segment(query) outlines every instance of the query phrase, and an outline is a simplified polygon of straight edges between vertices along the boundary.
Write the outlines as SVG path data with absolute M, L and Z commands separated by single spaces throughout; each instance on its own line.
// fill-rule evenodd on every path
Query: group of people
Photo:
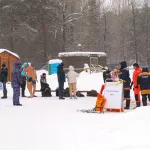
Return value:
M 74 96 L 74 99 L 77 99 L 76 94 L 76 90 L 77 78 L 79 75 L 78 73 L 74 71 L 74 67 L 73 66 L 69 66 L 69 71 L 66 76 L 63 68 L 64 66 L 64 65 L 63 61 L 58 67 L 57 73 L 59 86 L 59 99 L 63 99 L 61 100 L 65 99 L 63 96 L 64 84 L 66 81 L 66 77 L 68 80 L 69 90 L 70 98 L 71 100 Z
M 142 94 L 142 100 L 143 106 L 147 106 L 147 98 L 148 98 L 150 102 L 150 74 L 148 68 L 146 67 L 141 68 L 137 63 L 133 63 L 134 71 L 133 76 L 131 81 L 129 70 L 126 61 L 122 61 L 119 68 L 118 66 L 111 72 L 107 67 L 103 68 L 106 70 L 103 73 L 104 82 L 115 82 L 121 80 L 123 81 L 124 93 L 124 98 L 126 101 L 126 105 L 125 109 L 130 109 L 130 102 L 131 100 L 130 95 L 130 91 L 133 86 L 133 90 L 135 95 L 136 104 L 136 108 L 141 106 L 141 100 L 140 98 Z M 35 93 L 36 89 L 36 83 L 38 82 L 35 68 L 33 64 L 24 63 L 21 67 L 21 62 L 16 62 L 12 74 L 12 82 L 11 82 L 13 90 L 13 105 L 18 106 L 22 106 L 19 101 L 20 93 L 20 87 L 22 90 L 22 97 L 26 97 L 25 95 L 26 83 L 30 94 L 31 95 L 27 98 L 31 98 L 36 97 Z M 74 71 L 74 67 L 73 66 L 69 66 L 69 71 L 66 75 L 64 69 L 64 64 L 63 62 L 59 64 L 57 72 L 59 92 L 59 99 L 61 100 L 66 99 L 63 97 L 64 85 L 65 81 L 66 83 L 66 77 L 68 80 L 68 82 L 70 98 L 71 100 L 74 96 L 74 99 L 78 98 L 76 96 L 77 76 L 78 78 L 79 74 L 78 73 Z M 4 63 L 2 66 L 0 77 L 0 80 L 3 84 L 3 95 L 2 99 L 8 98 L 7 97 L 7 90 L 6 86 L 8 73 L 8 69 Z M 46 79 L 46 75 L 47 74 L 43 73 L 40 80 L 41 86 L 42 97 L 52 96 L 51 95 L 50 89 Z
M 22 106 L 22 103 L 21 105 L 19 100 L 20 94 L 20 87 L 21 89 L 21 95 L 22 97 L 26 97 L 25 92 L 26 86 L 26 84 L 30 95 L 28 98 L 38 97 L 35 95 L 36 89 L 36 83 L 38 82 L 37 77 L 36 71 L 34 65 L 25 62 L 22 66 L 19 61 L 17 62 L 15 62 L 13 71 L 12 72 L 12 80 L 11 84 L 13 89 L 13 105 L 16 106 Z M 64 65 L 63 61 L 58 67 L 57 75 L 58 77 L 59 95 L 59 99 L 66 99 L 63 97 L 64 85 L 65 81 L 66 83 L 66 77 L 68 80 L 70 92 L 70 99 L 72 99 L 74 97 L 76 100 L 76 84 L 77 80 L 75 79 L 80 75 L 74 71 L 74 67 L 72 66 L 69 67 L 69 71 L 66 76 L 63 68 L 64 66 Z M 8 69 L 4 63 L 2 66 L 0 77 L 0 80 L 3 84 L 3 95 L 2 99 L 6 99 L 7 97 L 7 90 L 6 86 L 8 73 Z M 42 97 L 50 97 L 51 95 L 51 93 L 49 85 L 47 82 L 46 75 L 44 72 L 41 76 L 40 82 L 41 84 L 41 89 Z
M 25 94 L 26 85 L 27 83 L 27 87 L 30 94 L 31 95 L 27 97 L 30 98 L 37 97 L 35 96 L 36 86 L 36 82 L 38 82 L 37 79 L 36 71 L 34 66 L 32 63 L 31 65 L 27 63 L 24 63 L 21 67 L 21 63 L 20 62 L 16 62 L 12 73 L 12 80 L 11 84 L 13 89 L 13 105 L 18 106 L 22 106 L 19 101 L 20 93 L 20 87 L 22 90 L 22 97 L 26 97 Z
M 112 72 L 106 67 L 104 72 L 103 73 L 104 82 L 108 82 L 111 80 L 115 82 L 115 81 L 119 81 L 120 79 L 123 81 L 124 93 L 124 98 L 126 101 L 126 105 L 125 109 L 130 109 L 130 104 L 131 100 L 130 95 L 130 90 L 131 90 L 133 86 L 133 90 L 134 92 L 136 103 L 136 107 L 140 107 L 141 105 L 141 94 L 142 96 L 142 100 L 143 106 L 147 106 L 147 98 L 148 98 L 150 102 L 150 74 L 148 68 L 146 67 L 141 68 L 138 64 L 139 63 L 134 63 L 133 66 L 134 70 L 132 79 L 131 81 L 129 70 L 127 66 L 127 65 L 126 61 L 122 61 L 120 64 L 120 67 L 117 66 Z

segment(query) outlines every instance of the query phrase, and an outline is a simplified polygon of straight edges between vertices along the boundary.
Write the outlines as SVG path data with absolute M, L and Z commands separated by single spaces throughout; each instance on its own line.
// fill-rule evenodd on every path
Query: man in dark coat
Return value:
M 1 81 L 3 84 L 3 97 L 0 98 L 5 99 L 7 98 L 7 90 L 6 86 L 8 73 L 8 69 L 5 64 L 2 64 L 1 75 Z
M 65 73 L 63 69 L 64 65 L 63 61 L 58 67 L 57 74 L 59 86 L 59 99 L 66 99 L 63 97 L 64 83 L 66 81 L 65 77 Z
M 123 80 L 124 94 L 124 98 L 126 101 L 126 105 L 125 109 L 129 109 L 130 107 L 130 87 L 131 81 L 129 71 L 127 67 L 127 65 L 126 61 L 122 61 L 120 64 L 121 67 L 120 70 L 119 78 Z
M 108 68 L 108 67 L 103 68 L 106 70 L 103 72 L 103 79 L 105 84 L 106 80 L 107 79 L 111 79 L 111 77 L 110 73 L 111 73 L 109 69 Z
M 20 62 L 16 62 L 15 64 L 15 68 L 12 73 L 12 81 L 13 95 L 13 105 L 16 106 L 22 106 L 19 101 L 20 94 L 21 80 L 21 69 L 20 71 L 21 67 L 21 63 Z
M 142 98 L 143 106 L 147 106 L 147 96 L 150 102 L 150 75 L 149 71 L 147 67 L 145 67 L 142 69 L 142 73 L 139 75 L 138 80 L 137 82 L 140 87 L 141 92 L 142 96 Z

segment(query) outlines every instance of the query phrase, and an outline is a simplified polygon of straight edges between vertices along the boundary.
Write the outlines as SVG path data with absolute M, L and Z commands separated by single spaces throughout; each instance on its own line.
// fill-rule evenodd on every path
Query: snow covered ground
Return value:
M 37 93 L 38 97 L 33 99 L 21 98 L 21 102 L 23 105 L 23 107 L 12 107 L 12 90 L 9 84 L 8 87 L 9 90 L 8 95 L 8 99 L 4 100 L 0 100 L 0 150 L 91 150 L 95 149 L 110 150 L 149 150 L 150 148 L 149 136 L 150 130 L 150 119 L 149 121 L 150 107 L 142 107 L 133 111 L 126 113 L 116 113 L 94 114 L 86 114 L 75 111 L 78 109 L 89 108 L 93 108 L 95 104 L 95 98 L 80 98 L 77 100 L 72 100 L 68 99 L 64 100 L 58 100 L 58 98 L 54 96 L 50 98 L 41 98 L 39 93 Z M 95 89 L 99 91 L 102 83 L 102 73 L 94 74 L 90 74 L 82 73 L 78 80 L 78 89 L 83 90 L 81 89 L 88 90 Z M 56 75 L 48 76 L 48 81 L 52 89 L 57 88 Z M 38 72 L 38 78 L 44 72 L 43 70 Z

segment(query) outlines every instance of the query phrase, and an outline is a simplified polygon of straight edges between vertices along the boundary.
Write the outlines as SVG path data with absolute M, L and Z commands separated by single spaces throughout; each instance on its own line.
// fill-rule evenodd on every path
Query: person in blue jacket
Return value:
M 15 63 L 15 68 L 12 73 L 12 81 L 13 95 L 13 105 L 16 106 L 22 106 L 19 101 L 20 94 L 21 80 L 21 64 L 19 61 Z
M 3 97 L 0 98 L 5 99 L 7 98 L 7 89 L 6 85 L 7 81 L 8 77 L 7 79 L 8 73 L 8 67 L 7 69 L 6 64 L 2 64 L 1 75 L 0 74 L 1 78 L 1 82 L 3 83 Z
M 21 92 L 22 96 L 23 97 L 27 97 L 25 96 L 26 82 L 26 73 L 24 69 L 28 67 L 28 63 L 26 62 L 22 65 L 21 70 L 22 68 L 21 76 L 22 86 L 21 84 L 22 94 Z
M 65 73 L 63 69 L 64 65 L 63 61 L 60 65 L 59 63 L 59 65 L 57 69 L 58 69 L 57 72 L 58 81 L 59 87 L 59 99 L 66 99 L 63 97 L 64 83 L 65 81 L 66 83 L 65 74 Z

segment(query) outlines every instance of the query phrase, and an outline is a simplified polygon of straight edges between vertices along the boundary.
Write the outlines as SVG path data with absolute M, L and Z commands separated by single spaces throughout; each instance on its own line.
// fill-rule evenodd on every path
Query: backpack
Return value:
M 96 90 L 92 90 L 88 92 L 87 91 L 87 96 L 96 97 L 97 97 L 98 94 Z
M 98 112 L 103 112 L 105 107 L 106 102 L 106 98 L 100 94 L 98 94 L 95 108 L 94 110 Z
M 84 95 L 78 91 L 76 93 L 77 98 L 78 97 L 84 97 Z
M 69 87 L 68 89 L 67 87 L 64 91 L 63 95 L 65 96 L 63 97 L 70 97 Z

